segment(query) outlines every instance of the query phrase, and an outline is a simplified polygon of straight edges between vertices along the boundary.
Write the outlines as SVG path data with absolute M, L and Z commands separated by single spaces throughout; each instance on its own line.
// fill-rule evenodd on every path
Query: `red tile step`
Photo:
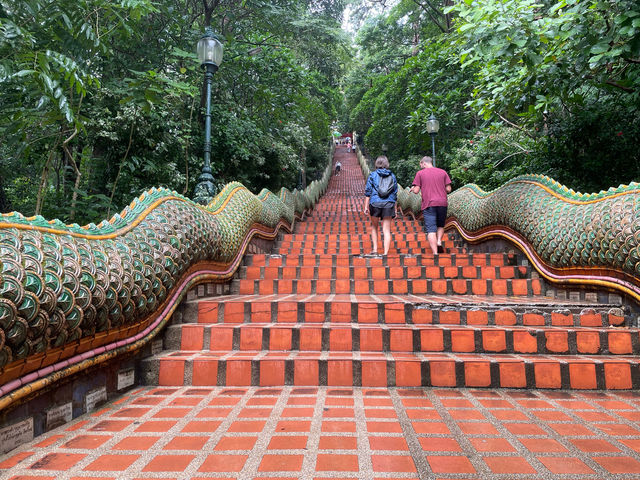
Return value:
M 170 326 L 167 335 L 179 343 L 181 350 L 249 351 L 262 349 L 266 352 L 280 351 L 331 352 L 416 352 L 495 353 L 573 355 L 579 354 L 600 355 L 638 355 L 640 351 L 640 331 L 636 329 L 612 329 L 549 327 L 534 328 L 518 326 L 500 327 L 479 327 L 442 325 L 312 324 L 257 323 L 253 324 L 187 324 Z
M 635 356 L 604 356 L 540 355 L 421 353 L 364 353 L 338 352 L 334 353 L 241 351 L 227 352 L 189 352 L 177 351 L 155 360 L 159 363 L 157 384 L 161 386 L 251 386 L 342 386 L 389 387 L 393 386 L 414 387 L 460 387 L 554 389 L 635 389 L 640 388 L 640 367 Z
M 441 296 L 437 297 L 419 296 L 381 296 L 359 295 L 309 296 L 274 295 L 266 296 L 253 295 L 249 296 L 230 296 L 223 299 L 202 300 L 195 302 L 191 309 L 193 313 L 182 322 L 215 323 L 348 323 L 371 324 L 430 324 L 490 326 L 505 326 L 516 325 L 534 327 L 603 327 L 632 325 L 632 318 L 615 305 L 597 305 L 566 300 L 530 297 L 530 303 L 522 303 L 516 297 Z
M 470 279 L 500 279 L 529 278 L 531 272 L 528 266 L 490 266 L 486 267 L 472 266 L 393 266 L 385 265 L 375 266 L 371 265 L 365 266 L 288 266 L 254 266 L 242 267 L 239 271 L 240 278 L 247 279 L 369 279 L 377 280 L 394 279 L 443 279 L 447 278 Z
M 291 266 L 356 266 L 360 267 L 381 266 L 458 266 L 462 267 L 473 266 L 479 267 L 492 266 L 496 267 L 517 265 L 518 257 L 513 254 L 502 253 L 484 254 L 475 253 L 471 254 L 441 254 L 435 257 L 431 254 L 404 254 L 373 257 L 369 255 L 352 255 L 340 253 L 332 254 L 290 254 L 286 255 L 276 254 L 257 254 L 247 255 L 243 261 L 246 266 L 270 267 Z
M 438 295 L 491 295 L 528 296 L 540 295 L 542 291 L 542 282 L 538 279 L 453 279 L 449 278 L 441 279 L 422 278 L 390 280 L 356 279 L 346 278 L 344 279 L 244 279 L 234 280 L 231 287 L 231 294 L 263 295 L 280 294 L 332 294 L 385 295 L 389 294 Z

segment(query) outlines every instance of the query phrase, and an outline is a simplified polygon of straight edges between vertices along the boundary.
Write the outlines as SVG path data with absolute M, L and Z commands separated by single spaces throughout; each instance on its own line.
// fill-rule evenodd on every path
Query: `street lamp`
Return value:
M 381 150 L 382 150 L 384 156 L 387 156 L 388 150 L 388 148 L 386 144 L 384 142 L 381 146 Z
M 432 113 L 426 123 L 427 132 L 430 134 L 432 142 L 432 154 L 433 164 L 435 167 L 435 137 L 439 130 L 439 122 Z
M 223 46 L 210 27 L 207 27 L 204 34 L 197 43 L 197 53 L 201 66 L 205 72 L 206 94 L 205 125 L 204 158 L 204 163 L 201 175 L 199 177 L 199 181 L 194 190 L 194 199 L 198 204 L 207 205 L 211 200 L 215 194 L 214 178 L 212 174 L 210 162 L 211 144 L 211 94 L 212 78 L 222 61 L 223 55 Z

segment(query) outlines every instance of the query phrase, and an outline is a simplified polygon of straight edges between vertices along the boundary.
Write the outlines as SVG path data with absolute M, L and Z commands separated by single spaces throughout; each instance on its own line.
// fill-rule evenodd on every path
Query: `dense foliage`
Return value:
M 521 173 L 544 173 L 578 190 L 593 191 L 640 180 L 640 154 L 636 146 L 640 137 L 640 5 L 633 0 L 575 0 L 571 1 L 495 0 L 433 1 L 401 0 L 388 10 L 365 20 L 356 37 L 359 53 L 352 72 L 345 77 L 346 107 L 342 122 L 357 131 L 371 157 L 380 154 L 384 143 L 402 184 L 411 182 L 417 156 L 431 153 L 431 140 L 424 127 L 429 115 L 435 114 L 442 126 L 436 140 L 438 165 L 450 170 L 456 187 L 471 181 L 490 189 Z M 379 40 L 388 36 L 393 40 L 385 44 Z
M 384 144 L 401 184 L 410 184 L 421 156 L 431 153 L 432 139 L 426 131 L 426 120 L 433 113 L 442 124 L 435 141 L 437 164 L 450 171 L 455 187 L 471 181 L 490 189 L 521 173 L 544 173 L 577 190 L 594 191 L 640 179 L 640 8 L 635 0 L 407 0 L 277 0 L 271 3 L 260 0 L 0 0 L 0 207 L 1 212 L 13 210 L 83 223 L 111 216 L 148 187 L 166 186 L 191 197 L 203 161 L 203 75 L 193 50 L 207 24 L 222 37 L 225 49 L 223 62 L 213 79 L 212 166 L 217 185 L 238 179 L 253 191 L 297 186 L 301 169 L 311 180 L 322 167 L 331 130 L 354 131 L 370 158 L 382 153 Z M 355 47 L 339 26 L 347 6 Z
M 344 5 L 340 0 L 299 0 L 268 2 L 257 0 L 187 0 L 181 3 L 167 0 L 0 0 L 0 155 L 0 206 L 3 211 L 15 210 L 83 223 L 100 220 L 118 211 L 145 189 L 162 185 L 191 196 L 202 165 L 203 129 L 203 76 L 195 55 L 195 45 L 207 24 L 220 34 L 225 47 L 223 63 L 214 77 L 212 104 L 212 168 L 218 185 L 237 179 L 254 191 L 296 187 L 301 168 L 311 176 L 324 165 L 331 120 L 337 117 L 338 83 L 350 55 L 348 41 L 339 26 Z

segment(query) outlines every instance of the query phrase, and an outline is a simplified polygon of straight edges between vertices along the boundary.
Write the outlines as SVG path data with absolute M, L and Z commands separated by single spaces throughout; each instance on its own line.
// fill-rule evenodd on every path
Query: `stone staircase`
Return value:
M 168 326 L 164 341 L 165 351 L 143 361 L 143 376 L 148 383 L 169 386 L 283 386 L 406 386 L 581 389 L 628 389 L 640 387 L 640 374 L 635 356 L 640 352 L 639 333 L 621 305 L 543 296 L 544 284 L 521 255 L 512 253 L 472 254 L 446 237 L 444 255 L 432 256 L 420 222 L 400 215 L 392 225 L 393 242 L 388 257 L 372 257 L 367 217 L 362 213 L 364 180 L 354 155 L 337 150 L 343 166 L 342 175 L 332 177 L 329 188 L 309 218 L 297 223 L 293 234 L 285 235 L 271 254 L 248 254 L 227 295 L 188 301 L 182 321 Z

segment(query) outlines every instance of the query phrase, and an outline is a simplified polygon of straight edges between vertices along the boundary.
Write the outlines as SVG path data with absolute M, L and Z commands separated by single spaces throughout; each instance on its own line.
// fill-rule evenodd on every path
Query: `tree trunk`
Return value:
M 56 152 L 62 137 L 61 133 L 56 140 L 55 144 L 50 151 L 46 161 L 43 167 L 40 183 L 36 199 L 36 205 L 34 215 L 40 215 L 42 210 L 44 192 L 47 185 L 50 165 L 53 158 L 53 156 Z
M 123 166 L 127 159 L 132 143 L 133 134 L 135 123 L 136 122 L 132 122 L 130 130 L 130 134 L 127 148 L 124 156 L 120 163 L 116 177 L 114 181 L 113 187 L 111 192 L 107 214 L 107 218 L 110 218 L 111 208 L 116 189 L 117 183 L 121 174 Z
M 7 213 L 13 210 L 10 202 L 6 196 L 3 185 L 2 177 L 0 177 L 0 213 Z

